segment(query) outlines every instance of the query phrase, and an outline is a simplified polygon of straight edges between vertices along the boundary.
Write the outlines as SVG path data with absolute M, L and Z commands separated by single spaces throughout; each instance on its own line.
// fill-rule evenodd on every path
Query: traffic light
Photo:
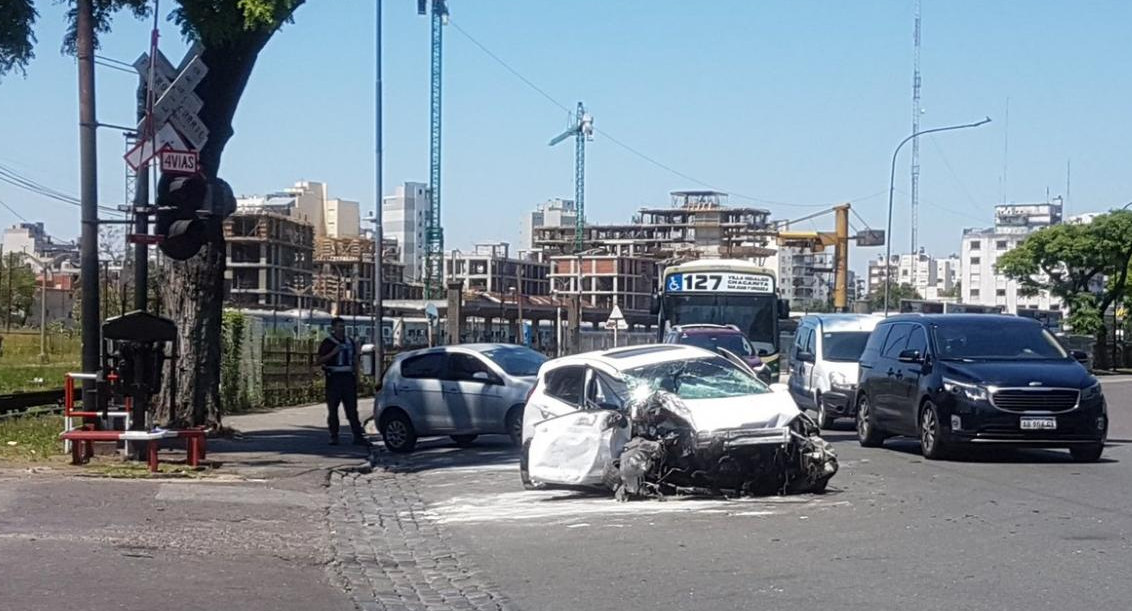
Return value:
M 196 254 L 207 240 L 206 222 L 198 212 L 207 212 L 209 189 L 208 181 L 202 176 L 176 176 L 163 173 L 158 184 L 155 234 L 161 238 L 159 247 L 169 257 L 176 260 L 187 260 Z

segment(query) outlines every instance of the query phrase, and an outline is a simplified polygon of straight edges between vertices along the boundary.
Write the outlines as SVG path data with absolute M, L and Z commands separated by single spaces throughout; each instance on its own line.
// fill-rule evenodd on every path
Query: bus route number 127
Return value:
M 690 291 L 715 291 L 720 290 L 722 283 L 724 277 L 720 274 L 676 274 L 668 278 L 668 290 L 673 292 Z

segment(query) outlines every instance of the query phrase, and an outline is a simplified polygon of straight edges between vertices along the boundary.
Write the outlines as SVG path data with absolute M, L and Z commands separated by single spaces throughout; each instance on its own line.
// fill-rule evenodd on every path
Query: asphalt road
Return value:
M 520 608 L 533 610 L 678 609 L 994 609 L 1126 609 L 1132 607 L 1132 486 L 1132 377 L 1104 379 L 1110 410 L 1110 444 L 1101 463 L 1077 465 L 1064 450 L 992 450 L 952 462 L 924 461 L 914 440 L 893 439 L 880 449 L 860 448 L 850 422 L 827 434 L 839 453 L 841 469 L 825 495 L 740 500 L 682 499 L 617 503 L 603 495 L 521 490 L 515 455 L 502 438 L 484 437 L 473 449 L 459 450 L 446 439 L 425 441 L 421 450 L 400 462 L 400 469 L 413 473 L 427 509 L 422 515 L 439 524 Z

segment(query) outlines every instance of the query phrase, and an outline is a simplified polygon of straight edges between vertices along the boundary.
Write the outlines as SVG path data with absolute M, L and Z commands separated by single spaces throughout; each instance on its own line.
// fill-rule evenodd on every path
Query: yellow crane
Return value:
M 779 246 L 809 249 L 813 252 L 821 252 L 831 246 L 835 248 L 835 256 L 834 307 L 836 311 L 847 312 L 849 240 L 855 240 L 858 246 L 879 246 L 884 244 L 884 232 L 867 228 L 858 232 L 854 237 L 849 235 L 849 215 L 852 207 L 848 202 L 796 220 L 790 221 L 787 225 L 815 218 L 832 212 L 835 216 L 835 230 L 831 232 L 807 231 L 778 231 L 776 238 Z

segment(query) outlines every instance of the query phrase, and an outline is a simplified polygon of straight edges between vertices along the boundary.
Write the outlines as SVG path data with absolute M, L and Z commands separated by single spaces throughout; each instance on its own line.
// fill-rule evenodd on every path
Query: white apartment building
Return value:
M 827 304 L 831 296 L 831 287 L 834 280 L 833 261 L 833 253 L 828 251 L 817 253 L 812 252 L 808 249 L 789 247 L 781 247 L 777 254 L 777 268 L 779 276 L 779 295 L 790 302 L 792 309 L 805 309 L 817 304 Z
M 387 238 L 392 238 L 396 241 L 399 251 L 399 261 L 404 267 L 405 280 L 409 282 L 422 280 L 424 272 L 426 244 L 425 239 L 426 219 L 430 204 L 429 185 L 422 183 L 406 182 L 396 188 L 394 195 L 383 197 L 383 232 Z
M 335 198 L 327 200 L 325 204 L 325 236 L 332 238 L 356 238 L 360 236 L 361 228 L 360 203 L 356 201 Z
M 911 285 L 922 298 L 932 300 L 941 298 L 940 293 L 952 290 L 959 278 L 960 259 L 957 255 L 936 259 L 922 250 L 918 253 L 912 254 L 891 255 L 889 268 L 893 276 L 894 285 Z M 871 295 L 883 290 L 885 277 L 884 256 L 869 262 L 868 291 Z
M 988 229 L 965 229 L 962 238 L 961 265 L 962 303 L 1004 306 L 1006 312 L 1015 313 L 1020 309 L 1041 309 L 1045 310 L 1062 309 L 1063 305 L 1060 300 L 1043 291 L 1032 297 L 1020 296 L 1018 283 L 997 273 L 996 264 L 998 258 L 1012 249 L 1033 231 L 1062 222 L 1062 201 L 1058 197 L 1052 202 L 1029 204 L 1003 204 L 995 207 L 995 226 Z
M 327 198 L 327 188 L 324 182 L 301 181 L 296 183 L 293 187 L 285 189 L 282 193 L 270 195 L 266 199 L 279 199 L 288 195 L 293 199 L 291 216 L 309 223 L 314 227 L 314 233 L 316 237 L 325 235 L 325 205 Z
M 534 235 L 534 230 L 541 227 L 572 227 L 576 225 L 577 213 L 575 201 L 567 199 L 555 198 L 538 205 L 535 210 L 525 214 L 521 222 L 520 231 L 519 251 L 526 251 L 535 250 Z

